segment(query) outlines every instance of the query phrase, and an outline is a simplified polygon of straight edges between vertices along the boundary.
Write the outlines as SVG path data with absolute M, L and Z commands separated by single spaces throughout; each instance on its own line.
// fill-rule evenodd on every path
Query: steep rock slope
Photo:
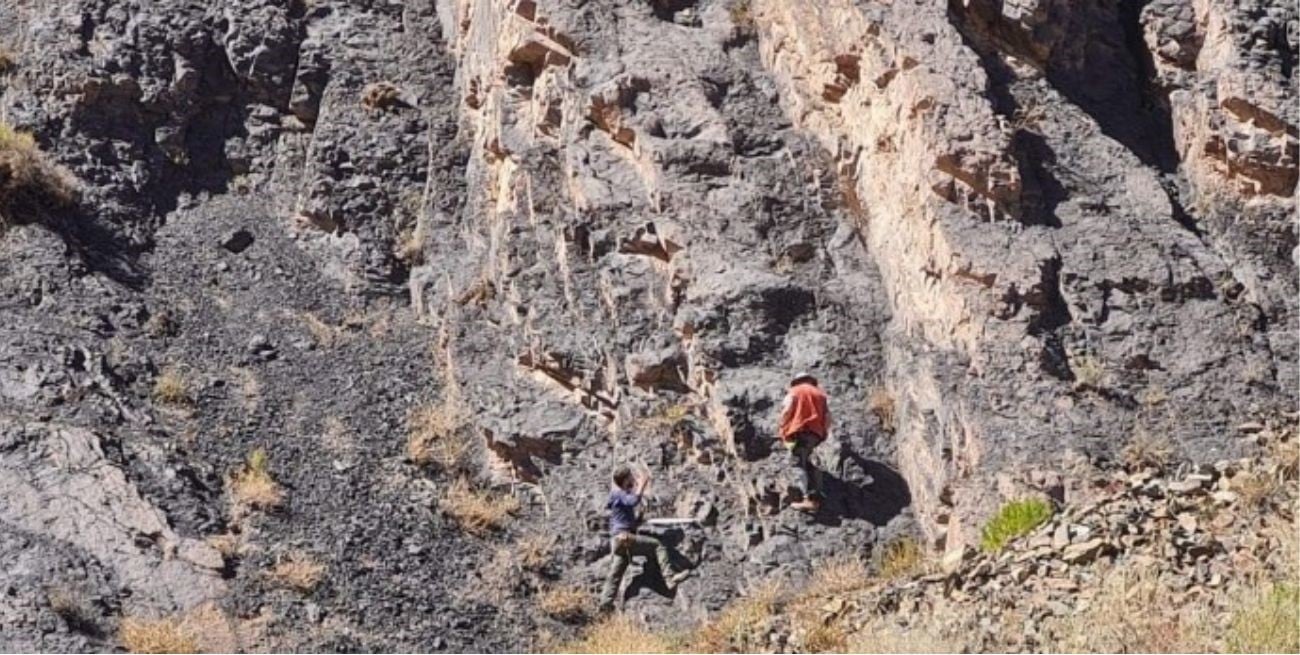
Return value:
M 637 461 L 657 474 L 651 512 L 699 518 L 700 525 L 666 534 L 700 574 L 669 595 L 650 573 L 631 580 L 624 606 L 668 625 L 697 620 L 759 581 L 802 578 L 815 562 L 843 553 L 866 555 L 883 537 L 915 530 L 937 548 L 959 549 L 1002 498 L 1062 489 L 1063 461 L 1110 458 L 1139 431 L 1167 432 L 1186 457 L 1209 462 L 1249 446 L 1220 437 L 1245 417 L 1296 402 L 1294 8 L 1214 3 L 938 3 L 507 0 L 167 3 L 31 0 L 0 5 L 0 115 L 81 180 L 77 204 L 29 202 L 0 235 L 0 490 L 0 553 L 48 553 L 16 560 L 0 619 L 7 647 L 44 650 L 111 648 L 122 616 L 186 616 L 216 603 L 227 624 L 214 648 L 509 649 L 568 626 L 534 607 L 548 591 L 596 586 L 605 566 L 600 506 L 611 467 Z M 834 397 L 837 431 L 821 452 L 831 498 L 818 517 L 792 514 L 783 453 L 770 436 L 785 381 L 797 369 L 815 370 Z M 466 531 L 453 501 L 459 489 L 520 506 L 501 530 Z M 408 448 L 407 429 L 426 424 L 456 449 L 431 463 Z M 305 557 L 325 567 L 320 582 L 284 590 L 276 567 Z M 280 496 L 250 502 L 240 476 L 266 468 Z
M 766 62 L 787 85 L 788 111 L 833 151 L 862 208 L 863 235 L 887 286 L 897 339 L 886 339 L 890 380 L 899 397 L 899 453 L 928 534 L 968 543 L 970 516 L 991 510 L 988 473 L 1011 471 L 1071 448 L 1094 454 L 1113 453 L 1137 427 L 1167 430 L 1194 457 L 1225 452 L 1221 428 L 1262 405 L 1288 401 L 1295 384 L 1294 317 L 1286 299 L 1295 296 L 1293 182 L 1271 190 L 1241 182 L 1236 167 L 1204 168 L 1213 146 L 1189 143 L 1190 133 L 1169 134 L 1169 107 L 1144 76 L 1148 51 L 1121 38 L 1139 20 L 1131 6 L 1113 2 L 1097 8 L 1060 3 L 875 4 L 844 1 L 806 9 L 785 3 L 754 3 Z M 1284 130 L 1243 140 L 1255 149 L 1228 158 L 1261 159 L 1294 171 L 1296 139 Z M 1287 46 L 1282 44 L 1252 74 L 1267 91 L 1264 102 L 1288 92 Z M 1244 230 L 1225 227 L 1245 220 L 1283 233 L 1267 247 L 1242 246 Z M 1236 30 L 1273 29 L 1274 13 L 1258 19 L 1245 9 L 1230 18 Z M 1244 248 L 1268 263 L 1263 278 L 1237 253 Z M 1163 18 L 1154 4 L 1144 15 L 1155 31 Z M 1216 68 L 1231 62 L 1211 59 L 1203 76 L 1217 80 Z M 1192 161 L 1180 168 L 1174 141 Z

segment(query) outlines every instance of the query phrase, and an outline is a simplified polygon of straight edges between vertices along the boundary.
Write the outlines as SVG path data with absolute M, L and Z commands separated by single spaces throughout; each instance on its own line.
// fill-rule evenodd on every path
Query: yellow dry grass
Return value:
M 282 490 L 271 475 L 269 469 L 269 459 L 264 450 L 259 448 L 250 453 L 243 467 L 232 475 L 229 481 L 230 493 L 237 506 L 263 510 L 273 509 L 279 506 L 283 500 Z
M 0 228 L 15 221 L 31 207 L 33 201 L 58 206 L 70 205 L 77 197 L 77 184 L 75 178 L 65 169 L 49 161 L 41 151 L 30 134 L 18 131 L 4 121 L 0 121 Z
M 779 586 L 775 583 L 769 583 L 731 602 L 716 617 L 697 628 L 687 639 L 687 650 L 691 652 L 756 652 L 766 647 L 767 643 L 760 643 L 766 633 L 762 628 L 772 620 L 780 608 L 779 599 Z
M 163 369 L 155 380 L 152 391 L 154 399 L 165 404 L 178 406 L 187 405 L 192 402 L 188 382 L 184 372 L 179 367 L 168 367 Z
M 278 585 L 289 588 L 302 593 L 307 593 L 313 590 L 324 578 L 327 567 L 309 554 L 301 551 L 293 551 L 278 559 L 275 565 L 267 572 L 267 576 Z
M 591 653 L 624 653 L 631 654 L 672 652 L 674 646 L 670 640 L 647 629 L 645 625 L 628 615 L 619 614 L 601 621 L 589 627 L 578 640 L 561 645 L 555 652 L 584 654 Z
M 881 578 L 892 579 L 916 575 L 924 572 L 927 567 L 927 561 L 923 548 L 912 538 L 904 537 L 886 544 L 882 550 L 879 569 Z
M 1160 581 L 1158 570 L 1152 568 L 1118 568 L 1107 575 L 1098 594 L 1091 602 L 1087 610 L 1065 618 L 1056 627 L 1057 642 L 1045 650 L 1072 652 L 1210 652 L 1215 650 L 1211 618 L 1203 605 L 1194 604 L 1177 607 L 1167 601 L 1174 593 Z
M 424 262 L 424 244 L 427 238 L 423 224 L 417 222 L 416 226 L 401 231 L 394 246 L 394 256 L 401 261 L 409 266 L 416 266 Z
M 318 346 L 325 348 L 330 348 L 340 340 L 341 336 L 339 329 L 327 323 L 314 313 L 304 311 L 300 316 L 309 333 Z
M 896 404 L 894 396 L 882 387 L 872 391 L 868 399 L 868 410 L 877 417 L 883 429 L 891 433 L 895 431 L 896 425 Z
M 169 617 L 150 619 L 127 617 L 122 620 L 119 632 L 119 639 L 126 650 L 133 653 L 199 653 L 198 636 L 182 617 Z
M 1121 452 L 1122 461 L 1131 471 L 1148 466 L 1152 466 L 1162 470 L 1168 464 L 1173 454 L 1173 448 L 1167 436 L 1163 432 L 1154 433 L 1142 426 L 1138 426 Z
M 471 453 L 473 442 L 465 437 L 463 430 L 469 418 L 456 393 L 446 393 L 441 401 L 416 408 L 408 419 L 408 436 L 406 446 L 407 459 L 418 465 L 434 465 L 443 470 L 455 470 L 465 464 Z
M 1226 642 L 1228 652 L 1241 653 L 1300 653 L 1300 587 L 1294 582 L 1269 584 L 1247 597 L 1232 618 Z
M 241 650 L 241 632 L 243 627 L 256 627 L 246 623 L 241 625 L 231 621 L 213 604 L 204 604 L 185 613 L 158 617 L 148 617 L 129 615 L 123 618 L 119 626 L 118 639 L 126 650 L 133 653 L 186 653 L 209 652 L 235 652 Z
M 522 569 L 530 571 L 538 571 L 544 568 L 550 561 L 557 540 L 553 535 L 539 534 L 532 534 L 518 540 L 513 549 L 519 565 Z
M 812 577 L 796 596 L 792 604 L 815 600 L 859 590 L 864 588 L 872 582 L 867 565 L 860 559 L 850 556 L 843 556 L 825 562 L 817 567 Z
M 568 586 L 548 588 L 537 595 L 537 607 L 545 615 L 563 621 L 575 621 L 586 616 L 595 603 L 590 592 L 578 587 Z
M 935 631 L 927 627 L 916 627 L 907 629 L 888 624 L 885 620 L 878 620 L 852 634 L 846 642 L 846 651 L 854 653 L 957 653 L 962 652 L 961 648 L 937 635 Z
M 483 535 L 501 529 L 519 508 L 519 501 L 512 495 L 495 495 L 490 492 L 474 489 L 465 478 L 458 478 L 445 493 L 439 504 L 441 511 L 460 525 L 463 529 L 472 534 Z
M 1100 358 L 1090 353 L 1069 356 L 1070 367 L 1075 377 L 1074 387 L 1079 388 L 1090 388 L 1097 389 L 1103 387 L 1106 380 L 1107 373 L 1104 364 Z

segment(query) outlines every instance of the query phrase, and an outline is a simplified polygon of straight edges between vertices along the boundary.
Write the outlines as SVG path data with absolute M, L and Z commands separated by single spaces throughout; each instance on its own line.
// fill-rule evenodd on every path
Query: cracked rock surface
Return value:
M 115 650 L 122 617 L 178 616 L 218 606 L 245 650 L 523 650 L 576 628 L 537 609 L 539 596 L 554 588 L 597 590 L 608 561 L 602 507 L 612 467 L 634 461 L 656 474 L 649 513 L 699 519 L 663 535 L 698 573 L 670 594 L 652 570 L 630 571 L 621 606 L 662 625 L 686 627 L 762 580 L 800 580 L 826 558 L 869 555 L 883 540 L 910 534 L 937 552 L 961 552 L 1004 500 L 1044 490 L 1068 458 L 1110 462 L 1137 433 L 1166 433 L 1178 457 L 1204 463 L 1250 454 L 1235 426 L 1297 402 L 1297 10 L 1274 3 L 1162 0 L 1148 2 L 769 0 L 230 0 L 35 0 L 0 3 L 0 116 L 80 181 L 76 204 L 16 215 L 0 228 L 0 551 L 4 561 L 0 646 L 7 650 Z M 788 378 L 812 370 L 831 395 L 836 431 L 818 453 L 829 500 L 817 516 L 795 514 L 785 452 L 771 435 Z M 518 506 L 498 528 L 468 529 L 452 500 L 459 485 Z M 277 582 L 277 565 L 304 556 L 324 567 L 320 580 L 299 590 Z M 252 502 L 239 481 L 263 458 L 278 497 Z M 434 457 L 411 451 L 407 433 L 416 425 L 443 425 Z

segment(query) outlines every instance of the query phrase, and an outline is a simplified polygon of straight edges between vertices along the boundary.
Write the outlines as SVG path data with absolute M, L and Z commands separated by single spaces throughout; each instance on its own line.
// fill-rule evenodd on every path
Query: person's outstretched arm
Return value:
M 651 480 L 651 476 L 648 467 L 638 478 L 634 493 L 638 496 L 644 495 L 650 484 Z

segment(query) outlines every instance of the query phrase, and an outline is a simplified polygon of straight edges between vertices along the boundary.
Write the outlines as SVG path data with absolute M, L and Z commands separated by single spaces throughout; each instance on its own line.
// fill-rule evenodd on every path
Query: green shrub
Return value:
M 1261 594 L 1258 600 L 1235 614 L 1228 633 L 1227 648 L 1228 652 L 1245 653 L 1274 652 L 1291 653 L 1300 652 L 1300 588 L 1293 584 L 1282 583 L 1273 586 L 1268 592 Z
M 981 544 L 984 550 L 994 552 L 1001 550 L 1006 543 L 1028 533 L 1051 517 L 1053 510 L 1050 504 L 1040 499 L 1032 498 L 1007 503 L 985 526 L 982 532 Z

